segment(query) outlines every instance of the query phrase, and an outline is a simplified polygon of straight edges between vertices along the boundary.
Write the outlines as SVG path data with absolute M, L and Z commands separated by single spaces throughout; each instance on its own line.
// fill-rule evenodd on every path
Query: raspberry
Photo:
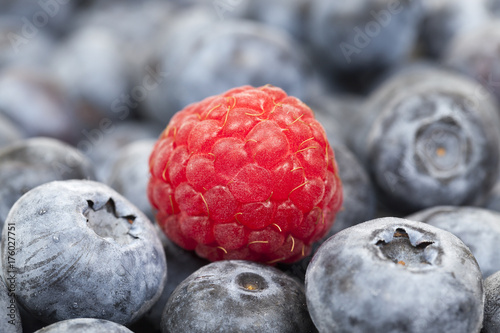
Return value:
M 157 212 L 157 221 L 169 238 L 178 245 L 212 261 L 228 259 L 240 259 L 264 262 L 271 264 L 279 262 L 291 263 L 309 254 L 312 244 L 327 234 L 342 203 L 342 189 L 333 152 L 322 126 L 315 118 L 311 109 L 295 97 L 288 96 L 280 88 L 269 86 L 258 87 L 242 86 L 192 104 L 175 114 L 157 142 L 150 157 L 151 176 L 148 187 L 148 198 Z

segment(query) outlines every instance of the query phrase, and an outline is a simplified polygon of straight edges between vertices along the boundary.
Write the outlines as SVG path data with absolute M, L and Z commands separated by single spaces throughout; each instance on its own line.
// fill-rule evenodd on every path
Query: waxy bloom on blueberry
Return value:
M 154 147 L 150 160 L 151 177 L 148 188 L 148 196 L 157 213 L 157 220 L 168 237 L 178 245 L 212 261 L 226 259 L 243 259 L 271 263 L 296 261 L 309 253 L 312 243 L 322 238 L 329 230 L 342 203 L 342 189 L 333 152 L 322 126 L 314 117 L 312 110 L 297 98 L 289 96 L 280 88 L 268 86 L 258 88 L 243 86 L 189 105 L 174 116 Z

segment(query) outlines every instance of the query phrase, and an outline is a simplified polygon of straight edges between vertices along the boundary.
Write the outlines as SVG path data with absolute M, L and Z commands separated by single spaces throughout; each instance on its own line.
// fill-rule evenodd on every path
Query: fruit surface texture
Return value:
M 181 111 L 175 114 L 157 142 L 150 157 L 151 178 L 148 187 L 148 196 L 157 213 L 157 220 L 168 237 L 178 245 L 212 261 L 227 259 L 243 259 L 271 263 L 296 261 L 309 253 L 311 244 L 320 239 L 328 232 L 342 203 L 342 189 L 333 152 L 322 126 L 314 117 L 312 110 L 298 99 L 273 86 L 254 87 L 243 86 L 189 105 Z

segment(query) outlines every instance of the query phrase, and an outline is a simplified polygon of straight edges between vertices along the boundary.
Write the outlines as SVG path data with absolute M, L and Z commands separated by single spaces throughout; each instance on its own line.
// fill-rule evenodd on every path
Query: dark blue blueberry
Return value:
M 122 115 L 121 109 L 122 101 L 130 99 L 130 74 L 125 57 L 121 49 L 121 45 L 114 34 L 97 26 L 85 26 L 73 32 L 59 44 L 52 57 L 51 70 L 54 76 L 62 82 L 73 98 L 81 100 L 91 108 L 95 109 L 99 114 L 112 118 L 116 118 Z M 129 103 L 136 103 L 135 100 Z
M 3 277 L 4 274 L 2 272 L 2 279 L 0 279 L 0 331 L 3 333 L 21 333 L 23 332 L 20 315 L 17 302 L 15 298 L 16 280 L 15 275 L 8 274 Z
M 486 0 L 487 2 L 487 7 L 491 13 L 492 13 L 496 16 L 500 17 L 500 1 L 498 0 Z
M 493 188 L 492 189 L 481 201 L 477 202 L 477 206 L 479 206 L 492 210 L 499 212 L 500 212 L 500 182 L 497 180 Z
M 154 215 L 152 211 L 152 207 L 146 195 L 149 178 L 149 158 L 156 140 L 154 139 L 147 139 L 134 142 L 125 146 L 116 152 L 114 164 L 111 169 L 107 184 L 121 194 L 148 216 L 152 220 L 154 220 Z
M 485 302 L 483 327 L 480 333 L 496 333 L 500 331 L 500 270 L 487 278 L 484 281 Z
M 342 209 L 336 214 L 334 225 L 323 239 L 313 245 L 313 249 L 311 254 L 297 262 L 290 265 L 280 265 L 279 268 L 303 281 L 305 277 L 307 267 L 314 254 L 322 243 L 324 241 L 334 234 L 346 228 L 375 218 L 376 210 L 376 200 L 375 191 L 368 175 L 355 156 L 344 145 L 333 144 L 332 147 L 335 153 L 335 159 L 337 163 L 340 177 L 342 182 L 343 196 L 343 200 Z
M 451 233 L 423 223 L 396 218 L 383 218 L 365 222 L 339 232 L 323 243 L 313 258 L 307 270 L 305 283 L 308 308 L 313 321 L 320 332 L 382 332 L 386 333 L 415 332 L 440 333 L 445 332 L 468 333 L 478 333 L 482 325 L 484 300 L 482 276 L 475 258 L 463 242 Z
M 218 20 L 211 14 L 199 10 L 195 12 L 189 11 L 179 16 L 170 28 L 172 35 L 166 38 L 164 45 L 165 50 L 161 57 L 158 68 L 167 73 L 159 88 L 151 91 L 146 104 L 150 113 L 166 124 L 172 115 L 189 104 L 242 85 L 262 86 L 266 84 L 271 84 L 280 87 L 288 93 L 305 101 L 320 88 L 311 64 L 298 43 L 284 31 L 277 30 L 265 24 L 241 20 Z
M 14 204 L 5 222 L 2 234 L 2 254 L 4 275 L 11 269 L 6 260 L 9 255 L 14 257 L 13 270 L 16 275 L 16 299 L 32 315 L 48 323 L 74 318 L 94 318 L 110 320 L 125 325 L 134 322 L 153 306 L 160 296 L 166 280 L 166 259 L 161 242 L 153 225 L 142 212 L 114 190 L 98 182 L 82 180 L 52 181 L 37 187 L 24 195 Z M 15 226 L 15 253 L 9 253 L 7 239 L 9 226 Z
M 39 69 L 24 67 L 9 67 L 0 72 L 0 114 L 8 118 L 28 136 L 44 136 L 53 137 L 73 144 L 78 137 L 82 127 L 77 108 L 63 87 L 53 77 L 49 72 Z
M 0 148 L 9 144 L 11 144 L 23 138 L 23 132 L 7 118 L 0 114 Z
M 11 144 L 0 149 L 0 194 L 0 226 L 3 226 L 4 222 L 11 207 L 22 195 L 39 185 L 55 180 L 76 179 L 95 179 L 93 166 L 89 160 L 73 147 L 58 140 L 47 138 L 31 138 Z
M 357 131 L 355 127 L 357 124 L 357 118 L 360 117 L 363 109 L 364 97 L 352 95 L 338 96 L 323 95 L 316 98 L 308 104 L 313 110 L 315 112 L 315 116 L 324 127 L 330 143 L 345 144 L 348 142 L 349 138 L 356 135 Z
M 164 127 L 163 125 L 139 121 L 121 121 L 117 120 L 113 121 L 110 120 L 105 126 L 99 126 L 85 131 L 76 147 L 92 160 L 96 170 L 97 178 L 100 181 L 105 182 L 109 179 L 112 167 L 117 157 L 116 154 L 120 149 L 133 142 L 141 140 L 157 139 Z
M 481 208 L 473 207 L 438 206 L 415 213 L 405 218 L 412 220 L 423 222 L 449 232 L 460 238 L 468 247 L 476 259 L 482 272 L 484 279 L 500 269 L 500 258 L 497 253 L 500 253 L 500 213 Z
M 163 311 L 170 296 L 177 286 L 197 270 L 205 265 L 209 264 L 210 262 L 195 255 L 192 251 L 187 251 L 181 248 L 166 238 L 164 232 L 158 229 L 158 231 L 163 242 L 165 253 L 168 259 L 167 266 L 167 282 L 161 296 L 152 308 L 144 315 L 143 320 L 146 322 L 159 332 L 160 328 L 160 324 Z
M 201 268 L 191 275 L 176 288 L 170 297 L 163 313 L 161 326 L 163 333 L 234 332 L 256 333 L 261 332 L 312 332 L 316 331 L 309 317 L 305 302 L 305 296 L 302 284 L 275 268 L 247 261 L 230 260 L 211 263 Z
M 154 69 L 148 62 L 153 52 L 158 46 L 156 40 L 167 30 L 175 11 L 170 1 L 148 0 L 138 2 L 133 0 L 127 1 L 95 1 L 86 11 L 82 11 L 75 21 L 75 29 L 84 29 L 88 27 L 98 28 L 106 33 L 111 34 L 118 45 L 120 50 L 120 55 L 127 64 L 126 73 L 128 73 L 131 84 L 130 90 L 125 93 L 131 96 L 132 104 L 140 104 L 151 89 L 156 89 L 158 82 L 163 78 L 159 76 L 151 77 Z M 113 104 L 112 108 L 119 109 L 118 104 Z
M 28 66 L 32 68 L 42 68 L 48 65 L 56 44 L 55 39 L 44 29 L 40 29 L 29 25 L 33 22 L 26 21 L 21 18 L 10 15 L 4 11 L 0 9 L 0 70 L 12 66 Z M 8 1 L 10 4 L 15 2 Z
M 491 189 L 499 169 L 499 157 L 500 123 L 493 95 L 477 94 L 480 85 L 469 79 L 449 72 L 430 70 L 422 70 L 405 73 L 392 78 L 369 98 L 365 107 L 372 112 L 372 117 L 366 120 L 367 126 L 361 129 L 360 136 L 365 138 L 364 145 L 359 145 L 365 163 L 369 168 L 383 200 L 396 210 L 410 212 L 438 205 L 462 205 L 472 203 Z
M 23 0 L 15 1 L 0 1 L 1 12 L 14 18 L 23 24 L 25 33 L 24 38 L 35 39 L 40 31 L 44 31 L 51 34 L 58 35 L 64 34 L 65 30 L 69 25 L 75 14 L 81 0 L 70 1 L 50 0 L 39 1 Z
M 432 58 L 439 58 L 446 49 L 451 41 L 455 36 L 478 26 L 490 18 L 486 5 L 486 0 L 477 0 L 473 1 L 467 0 L 422 0 L 424 12 L 420 30 L 420 37 L 424 52 Z
M 389 0 L 373 1 L 369 0 L 343 1 L 312 0 L 309 8 L 308 37 L 323 66 L 336 72 L 371 72 L 394 66 L 408 57 L 416 41 L 421 13 L 420 1 L 393 1 Z
M 107 320 L 87 318 L 78 318 L 74 319 L 71 319 L 60 321 L 36 331 L 35 333 L 69 333 L 67 332 L 76 333 L 132 333 L 132 331 L 125 327 L 121 325 Z
M 500 16 L 498 19 L 485 22 L 474 29 L 468 30 L 457 35 L 450 44 L 445 53 L 443 60 L 444 64 L 480 82 L 484 87 L 483 91 L 488 91 L 496 96 L 500 103 L 500 56 L 499 52 L 500 46 Z M 482 93 L 481 90 L 476 93 Z
M 285 30 L 299 40 L 306 40 L 307 22 L 307 16 L 311 3 L 309 0 L 276 0 L 272 1 L 260 0 L 236 0 L 233 11 L 227 10 L 232 14 L 239 9 L 244 17 L 254 20 Z
M 360 163 L 350 150 L 344 146 L 334 144 L 333 147 L 341 181 L 343 190 L 343 202 L 341 211 L 336 214 L 334 225 L 327 235 L 328 237 L 348 227 L 373 219 L 376 212 L 376 200 L 375 191 L 371 181 L 367 173 Z

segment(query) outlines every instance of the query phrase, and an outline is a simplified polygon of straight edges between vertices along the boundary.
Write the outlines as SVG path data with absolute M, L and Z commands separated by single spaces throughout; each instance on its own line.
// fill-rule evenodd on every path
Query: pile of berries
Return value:
M 0 1 L 0 324 L 1 333 L 116 332 L 154 333 L 180 332 L 427 332 L 500 333 L 500 119 L 500 0 L 331 1 L 327 0 L 160 0 L 126 1 L 78 0 Z

